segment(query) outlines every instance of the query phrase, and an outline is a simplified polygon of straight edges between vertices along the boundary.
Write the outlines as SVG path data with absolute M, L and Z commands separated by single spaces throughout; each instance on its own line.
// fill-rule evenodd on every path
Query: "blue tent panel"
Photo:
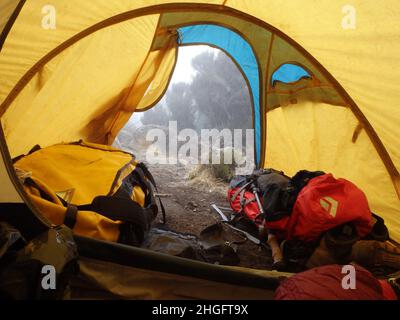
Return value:
M 260 145 L 261 141 L 260 124 L 260 78 L 258 64 L 254 53 L 248 42 L 239 35 L 230 29 L 215 25 L 209 24 L 202 24 L 200 25 L 196 25 L 183 27 L 178 30 L 181 36 L 181 43 L 186 45 L 193 44 L 208 44 L 222 49 L 230 54 L 240 67 L 247 78 L 250 85 L 253 96 L 254 112 L 254 118 L 256 161 L 258 166 L 260 162 Z

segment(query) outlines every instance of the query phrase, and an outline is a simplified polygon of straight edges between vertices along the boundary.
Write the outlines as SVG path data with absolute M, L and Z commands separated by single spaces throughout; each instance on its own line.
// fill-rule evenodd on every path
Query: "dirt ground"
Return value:
M 157 183 L 160 194 L 167 213 L 167 222 L 166 226 L 171 230 L 183 233 L 193 234 L 199 236 L 201 231 L 210 226 L 221 221 L 220 216 L 211 208 L 211 204 L 216 204 L 223 207 L 229 207 L 226 195 L 228 188 L 228 184 L 218 181 L 213 178 L 203 174 L 194 178 L 190 178 L 192 168 L 177 164 L 179 165 L 148 165 Z M 237 252 L 240 258 L 240 266 L 256 268 L 257 269 L 271 269 L 272 260 L 270 251 L 255 244 L 253 244 L 250 240 L 238 246 Z M 244 239 L 237 232 L 226 227 L 233 239 Z M 161 214 L 157 217 L 161 222 Z

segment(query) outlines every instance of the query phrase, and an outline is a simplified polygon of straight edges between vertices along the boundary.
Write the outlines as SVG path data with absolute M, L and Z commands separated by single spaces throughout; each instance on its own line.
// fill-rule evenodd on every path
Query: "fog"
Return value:
M 138 144 L 138 139 L 143 140 L 146 133 L 145 128 L 168 128 L 169 121 L 177 121 L 178 130 L 189 128 L 200 133 L 201 129 L 242 129 L 244 134 L 246 129 L 252 129 L 253 125 L 251 99 L 246 81 L 236 65 L 225 53 L 217 49 L 203 46 L 180 47 L 178 62 L 173 77 L 165 95 L 155 107 L 143 113 L 135 113 L 118 137 L 117 142 L 119 147 L 133 149 Z

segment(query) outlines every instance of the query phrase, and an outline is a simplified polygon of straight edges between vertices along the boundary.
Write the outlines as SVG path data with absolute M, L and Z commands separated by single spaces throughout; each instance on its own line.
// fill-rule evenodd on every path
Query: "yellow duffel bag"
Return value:
M 72 229 L 78 235 L 132 245 L 140 245 L 144 239 L 153 221 L 157 215 L 158 209 L 152 188 L 156 188 L 154 180 L 144 163 L 139 163 L 132 154 L 107 146 L 79 141 L 75 143 L 65 144 L 60 144 L 44 148 L 36 147 L 27 155 L 19 157 L 14 160 L 14 165 L 27 193 L 37 209 L 55 225 L 65 224 Z M 160 201 L 161 208 L 165 219 L 164 209 Z

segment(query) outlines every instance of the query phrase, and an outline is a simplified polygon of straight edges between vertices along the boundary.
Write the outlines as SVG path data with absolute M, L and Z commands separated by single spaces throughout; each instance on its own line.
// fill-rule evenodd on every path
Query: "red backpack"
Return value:
M 335 179 L 332 174 L 327 174 L 311 179 L 307 185 L 301 190 L 297 197 L 292 213 L 288 218 L 284 231 L 285 239 L 298 239 L 306 241 L 312 241 L 318 239 L 321 234 L 340 225 L 351 222 L 355 227 L 359 237 L 363 237 L 371 232 L 373 225 L 372 214 L 370 210 L 366 196 L 358 187 L 348 180 L 342 179 Z
M 343 179 L 335 179 L 332 174 L 323 174 L 309 180 L 306 185 L 302 187 L 295 200 L 293 207 L 288 215 L 283 216 L 279 219 L 270 220 L 266 219 L 264 227 L 275 233 L 280 238 L 289 240 L 293 239 L 305 241 L 315 241 L 325 232 L 343 224 L 351 222 L 355 227 L 359 237 L 363 237 L 367 235 L 371 232 L 373 225 L 373 220 L 366 196 L 361 190 L 350 181 Z M 241 188 L 233 188 L 228 191 L 228 197 L 233 210 L 244 215 L 258 226 L 262 223 L 263 217 L 260 216 L 260 211 L 257 204 L 254 200 L 254 195 L 251 191 L 238 192 Z M 262 207 L 266 207 L 265 202 Z M 267 199 L 264 195 L 263 199 Z

